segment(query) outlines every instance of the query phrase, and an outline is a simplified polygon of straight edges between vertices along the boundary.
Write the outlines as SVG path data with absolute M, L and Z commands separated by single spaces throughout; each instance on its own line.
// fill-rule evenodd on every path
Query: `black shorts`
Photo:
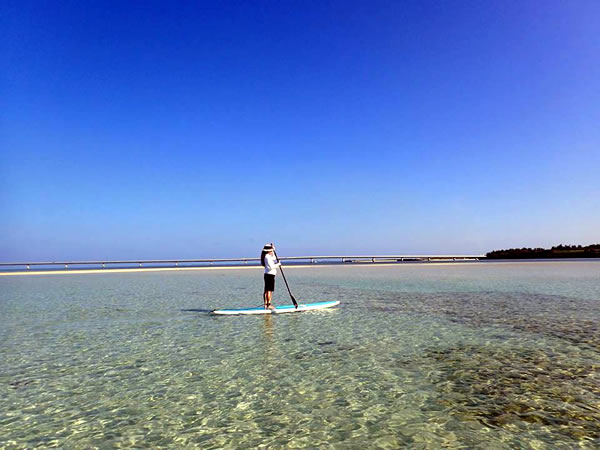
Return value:
M 275 275 L 265 273 L 264 276 L 264 290 L 265 292 L 269 291 L 273 292 L 275 289 Z

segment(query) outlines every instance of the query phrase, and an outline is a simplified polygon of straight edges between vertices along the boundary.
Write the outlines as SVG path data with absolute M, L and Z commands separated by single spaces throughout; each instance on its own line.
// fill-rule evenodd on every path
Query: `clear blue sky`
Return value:
M 350 1 L 296 2 L 2 1 L 0 7 L 0 260 L 29 260 L 257 256 L 264 242 L 275 241 L 282 255 L 348 253 L 478 253 L 500 248 L 600 242 L 600 7 L 599 1 Z

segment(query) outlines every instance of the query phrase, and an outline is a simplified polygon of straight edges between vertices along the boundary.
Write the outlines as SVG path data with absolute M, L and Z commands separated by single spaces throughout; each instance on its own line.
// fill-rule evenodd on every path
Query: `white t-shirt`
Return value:
M 265 274 L 277 275 L 276 274 L 276 267 L 280 265 L 280 263 L 276 262 L 276 259 L 274 255 L 270 254 L 266 254 L 265 257 Z

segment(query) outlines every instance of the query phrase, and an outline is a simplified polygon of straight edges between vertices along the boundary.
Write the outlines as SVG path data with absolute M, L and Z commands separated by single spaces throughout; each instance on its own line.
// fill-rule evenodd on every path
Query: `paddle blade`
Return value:
M 294 296 L 292 295 L 291 294 L 291 298 L 294 305 L 296 309 L 298 308 L 298 304 Z

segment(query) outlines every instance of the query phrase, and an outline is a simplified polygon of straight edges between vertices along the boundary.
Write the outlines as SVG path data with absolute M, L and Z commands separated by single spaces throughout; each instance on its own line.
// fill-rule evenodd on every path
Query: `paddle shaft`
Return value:
M 280 264 L 280 270 L 287 288 L 288 292 L 293 303 L 296 308 L 298 307 L 298 304 L 296 300 L 292 294 L 290 289 L 286 278 L 282 267 Z M 280 261 L 275 251 L 274 250 L 275 257 L 276 257 L 278 261 Z

